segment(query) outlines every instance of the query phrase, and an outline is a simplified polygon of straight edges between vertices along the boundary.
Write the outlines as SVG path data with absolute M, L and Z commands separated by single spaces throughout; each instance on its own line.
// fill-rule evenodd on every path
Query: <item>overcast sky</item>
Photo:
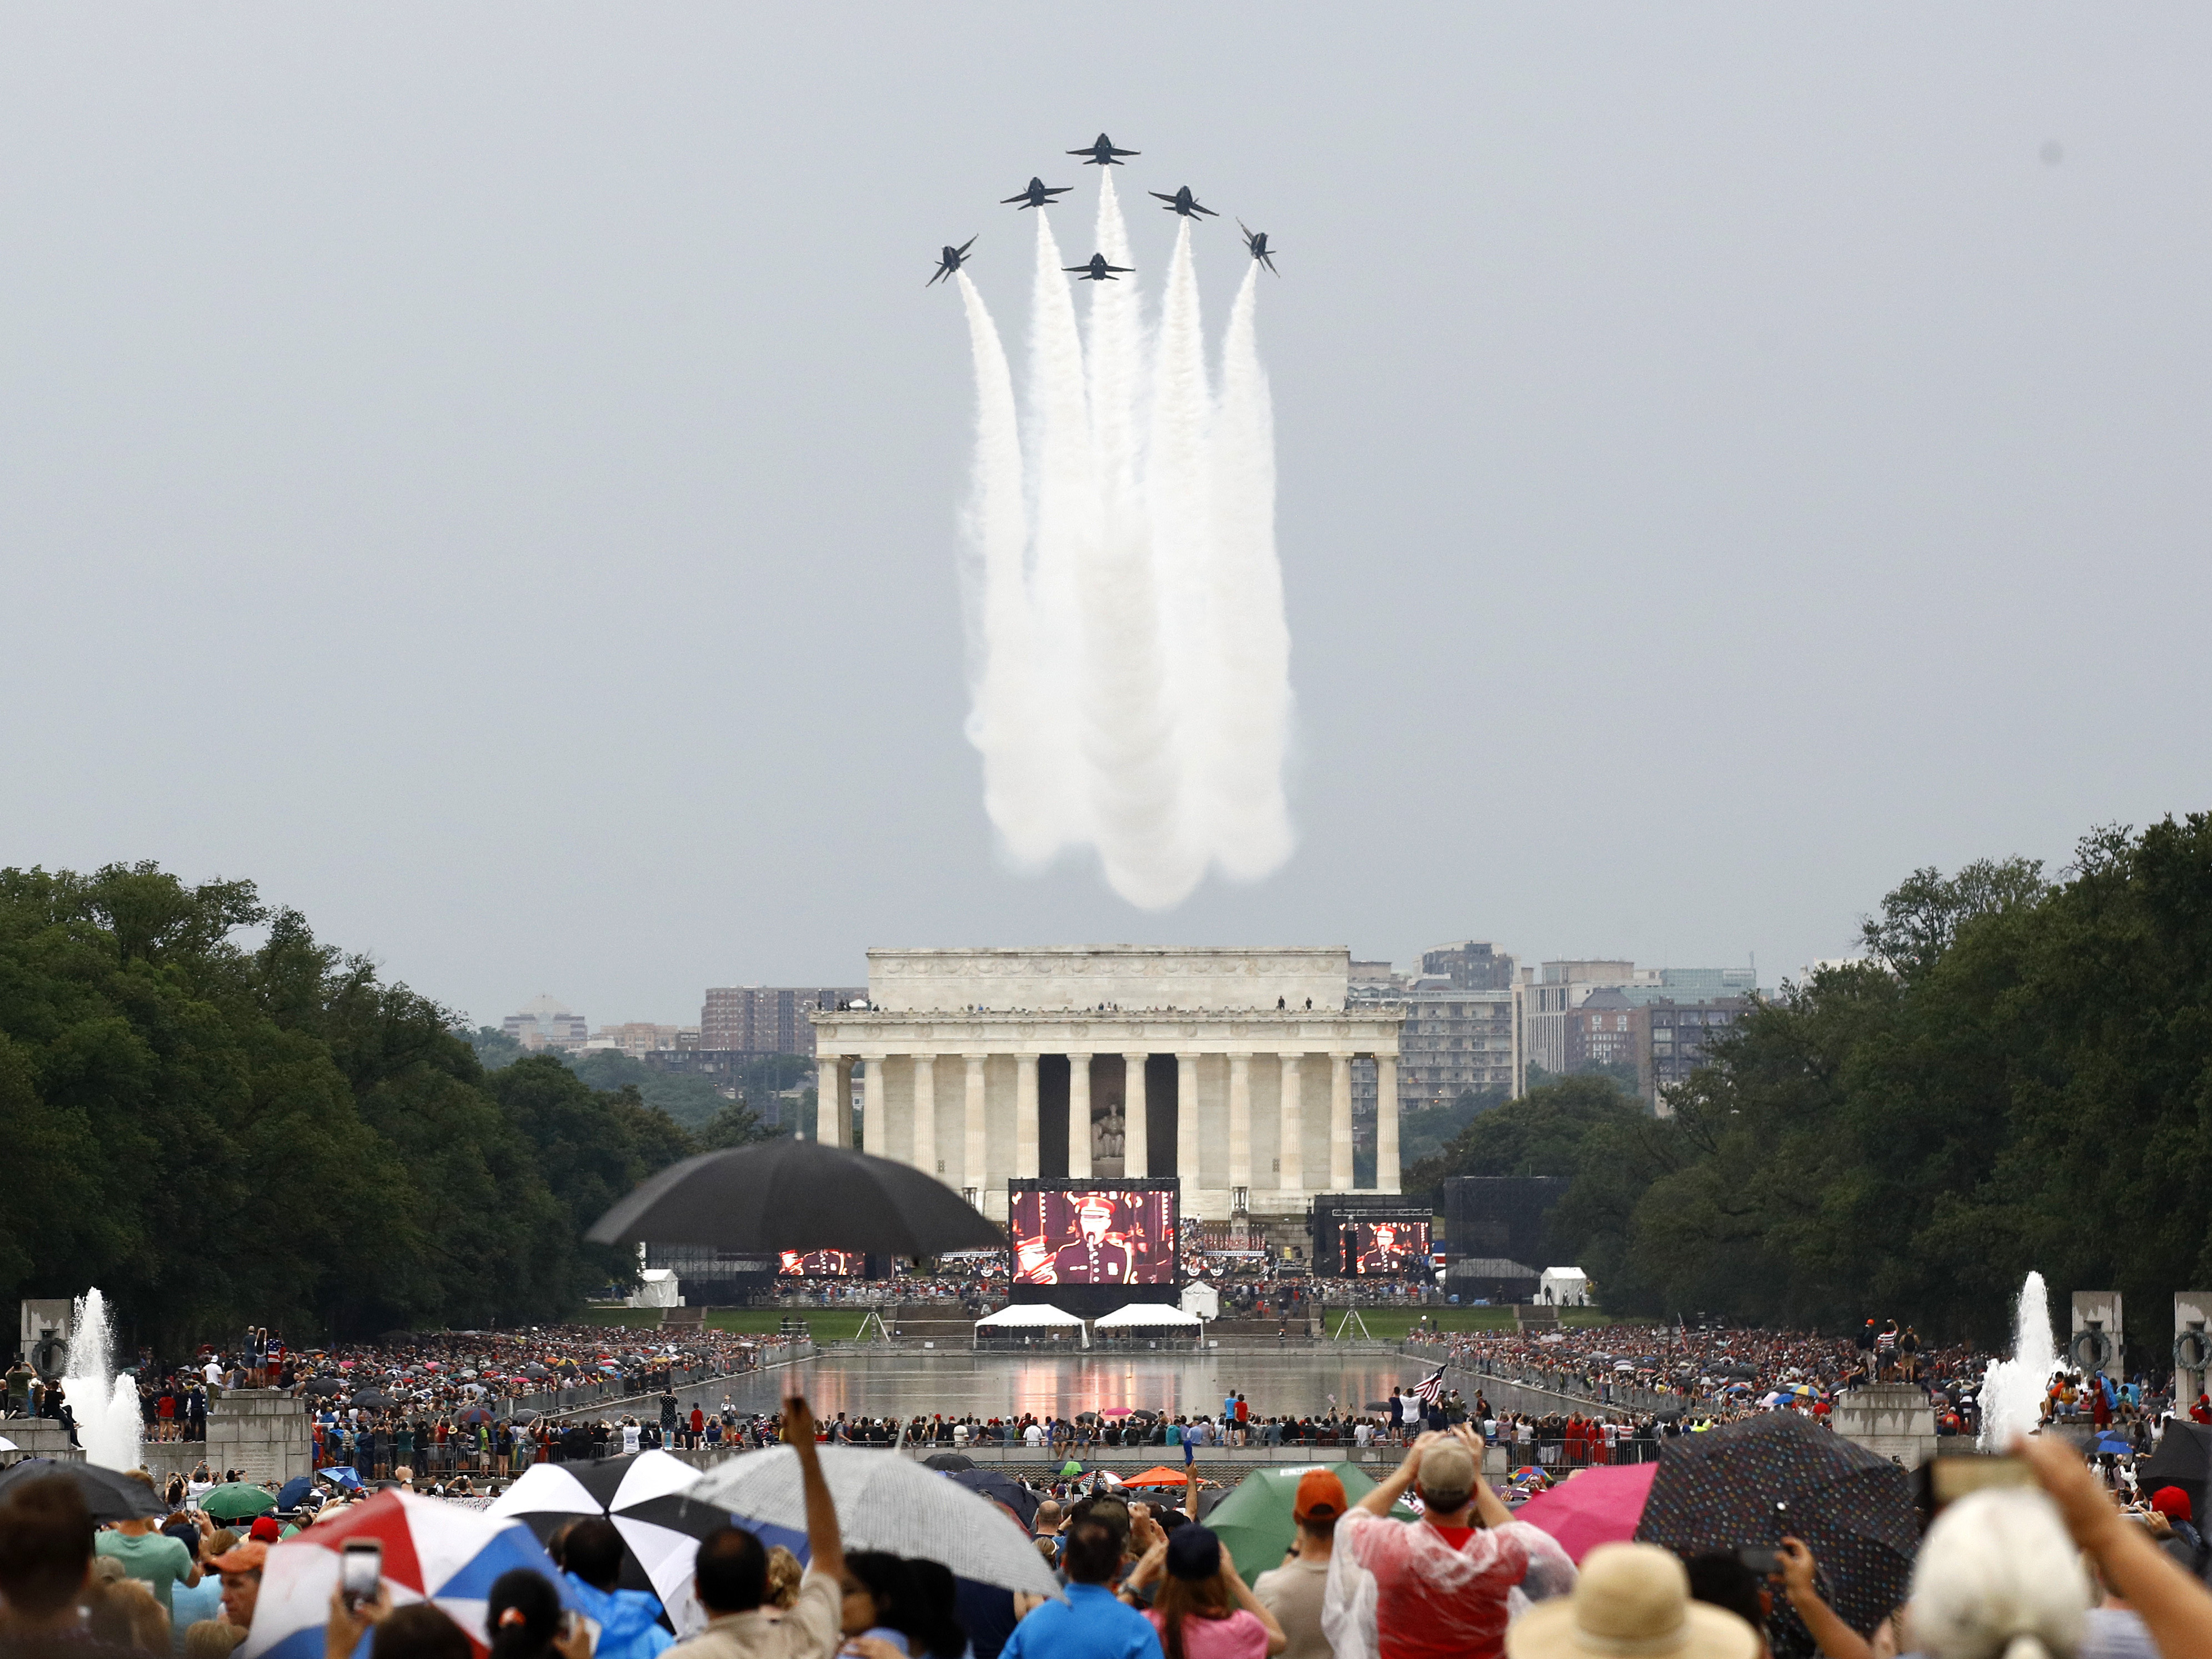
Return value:
M 2085 830 L 2205 807 L 2212 413 L 2212 16 L 2203 6 L 1109 6 L 423 5 L 0 8 L 0 862 L 75 867 L 150 857 L 190 878 L 251 877 L 334 940 L 481 1020 L 550 991 L 592 1018 L 693 1021 L 708 983 L 858 981 L 869 945 L 1332 944 L 1396 959 L 1469 935 L 1522 954 L 1758 966 L 1764 981 L 1850 947 L 1857 918 L 1911 867 L 2020 852 L 2061 863 Z M 1079 186 L 1060 234 L 1087 250 L 1094 176 L 1060 153 L 1104 130 L 1136 149 L 1124 190 L 1189 185 L 1281 246 L 1259 319 L 1275 397 L 1297 726 L 1295 858 L 1277 877 L 1146 915 L 1110 896 L 1088 858 L 1023 875 L 994 849 L 969 746 L 954 554 L 973 405 L 957 295 L 922 288 L 938 246 L 981 233 L 971 269 L 1012 337 L 1024 313 L 1030 228 L 997 202 L 1031 176 Z M 1226 217 L 1197 233 L 1213 336 L 1243 257 Z M 1164 258 L 1173 221 L 1139 214 L 1138 262 Z

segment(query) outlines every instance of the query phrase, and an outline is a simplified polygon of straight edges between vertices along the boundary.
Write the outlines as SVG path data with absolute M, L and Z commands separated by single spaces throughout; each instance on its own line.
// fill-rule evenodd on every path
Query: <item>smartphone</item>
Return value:
M 2012 1455 L 1947 1455 L 1932 1458 L 1922 1466 L 1931 1515 L 1972 1492 L 1991 1487 L 2038 1486 L 2033 1469 L 2022 1460 Z
M 1739 1561 L 1747 1571 L 1762 1578 L 1774 1576 L 1780 1571 L 1781 1554 L 1778 1548 L 1771 1547 L 1744 1547 L 1736 1552 Z
M 375 1600 L 380 1585 L 381 1544 L 374 1540 L 348 1539 L 341 1550 L 339 1587 L 349 1608 Z

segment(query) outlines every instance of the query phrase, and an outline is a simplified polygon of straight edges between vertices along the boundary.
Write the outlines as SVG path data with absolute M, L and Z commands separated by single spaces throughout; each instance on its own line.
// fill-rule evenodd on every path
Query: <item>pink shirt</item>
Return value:
M 1268 1640 L 1266 1628 L 1250 1611 L 1239 1607 L 1224 1619 L 1218 1620 L 1186 1616 L 1180 1626 L 1184 1659 L 1266 1659 Z M 1146 1615 L 1160 1635 L 1164 1651 L 1166 1643 L 1164 1616 L 1149 1609 Z

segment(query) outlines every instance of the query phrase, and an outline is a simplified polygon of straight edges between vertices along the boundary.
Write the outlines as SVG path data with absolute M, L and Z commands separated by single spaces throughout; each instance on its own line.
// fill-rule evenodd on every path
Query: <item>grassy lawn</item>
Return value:
M 710 1328 L 738 1334 L 775 1334 L 787 1310 L 774 1309 L 708 1310 L 706 1322 Z M 797 1311 L 817 1340 L 850 1340 L 856 1335 L 866 1310 L 814 1309 Z M 659 1324 L 659 1310 L 646 1309 L 592 1308 L 575 1316 L 576 1322 L 622 1327 L 635 1329 L 657 1329 Z
M 1360 1310 L 1370 1336 L 1384 1340 L 1402 1340 L 1425 1312 L 1432 1315 L 1436 1327 L 1445 1332 L 1509 1332 L 1514 1329 L 1513 1310 L 1507 1307 L 1449 1307 L 1439 1309 L 1378 1309 Z M 1594 1310 L 1565 1310 L 1560 1316 L 1563 1326 L 1581 1328 L 1613 1323 L 1611 1317 Z M 1343 1310 L 1330 1310 L 1324 1328 L 1332 1337 L 1335 1335 Z

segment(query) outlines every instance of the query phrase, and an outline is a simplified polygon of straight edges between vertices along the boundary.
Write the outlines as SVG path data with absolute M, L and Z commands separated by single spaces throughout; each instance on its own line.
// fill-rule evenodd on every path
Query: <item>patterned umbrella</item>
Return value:
M 662 1449 L 603 1459 L 533 1465 L 487 1510 L 492 1517 L 520 1519 L 543 1541 L 578 1517 L 604 1516 L 612 1522 L 626 1545 L 617 1588 L 649 1590 L 659 1598 L 675 1629 L 684 1630 L 694 1609 L 691 1583 L 699 1541 L 729 1522 L 726 1511 L 684 1495 L 700 1479 L 698 1471 Z
M 1635 1537 L 1689 1557 L 1709 1551 L 1774 1546 L 1784 1534 L 1804 1540 L 1819 1562 L 1824 1597 L 1854 1629 L 1869 1635 L 1905 1600 L 1919 1538 L 1906 1475 L 1900 1467 L 1791 1413 L 1774 1413 L 1666 1443 Z M 1787 1604 L 1778 1601 L 1769 1637 L 1777 1656 L 1811 1655 L 1814 1645 Z

